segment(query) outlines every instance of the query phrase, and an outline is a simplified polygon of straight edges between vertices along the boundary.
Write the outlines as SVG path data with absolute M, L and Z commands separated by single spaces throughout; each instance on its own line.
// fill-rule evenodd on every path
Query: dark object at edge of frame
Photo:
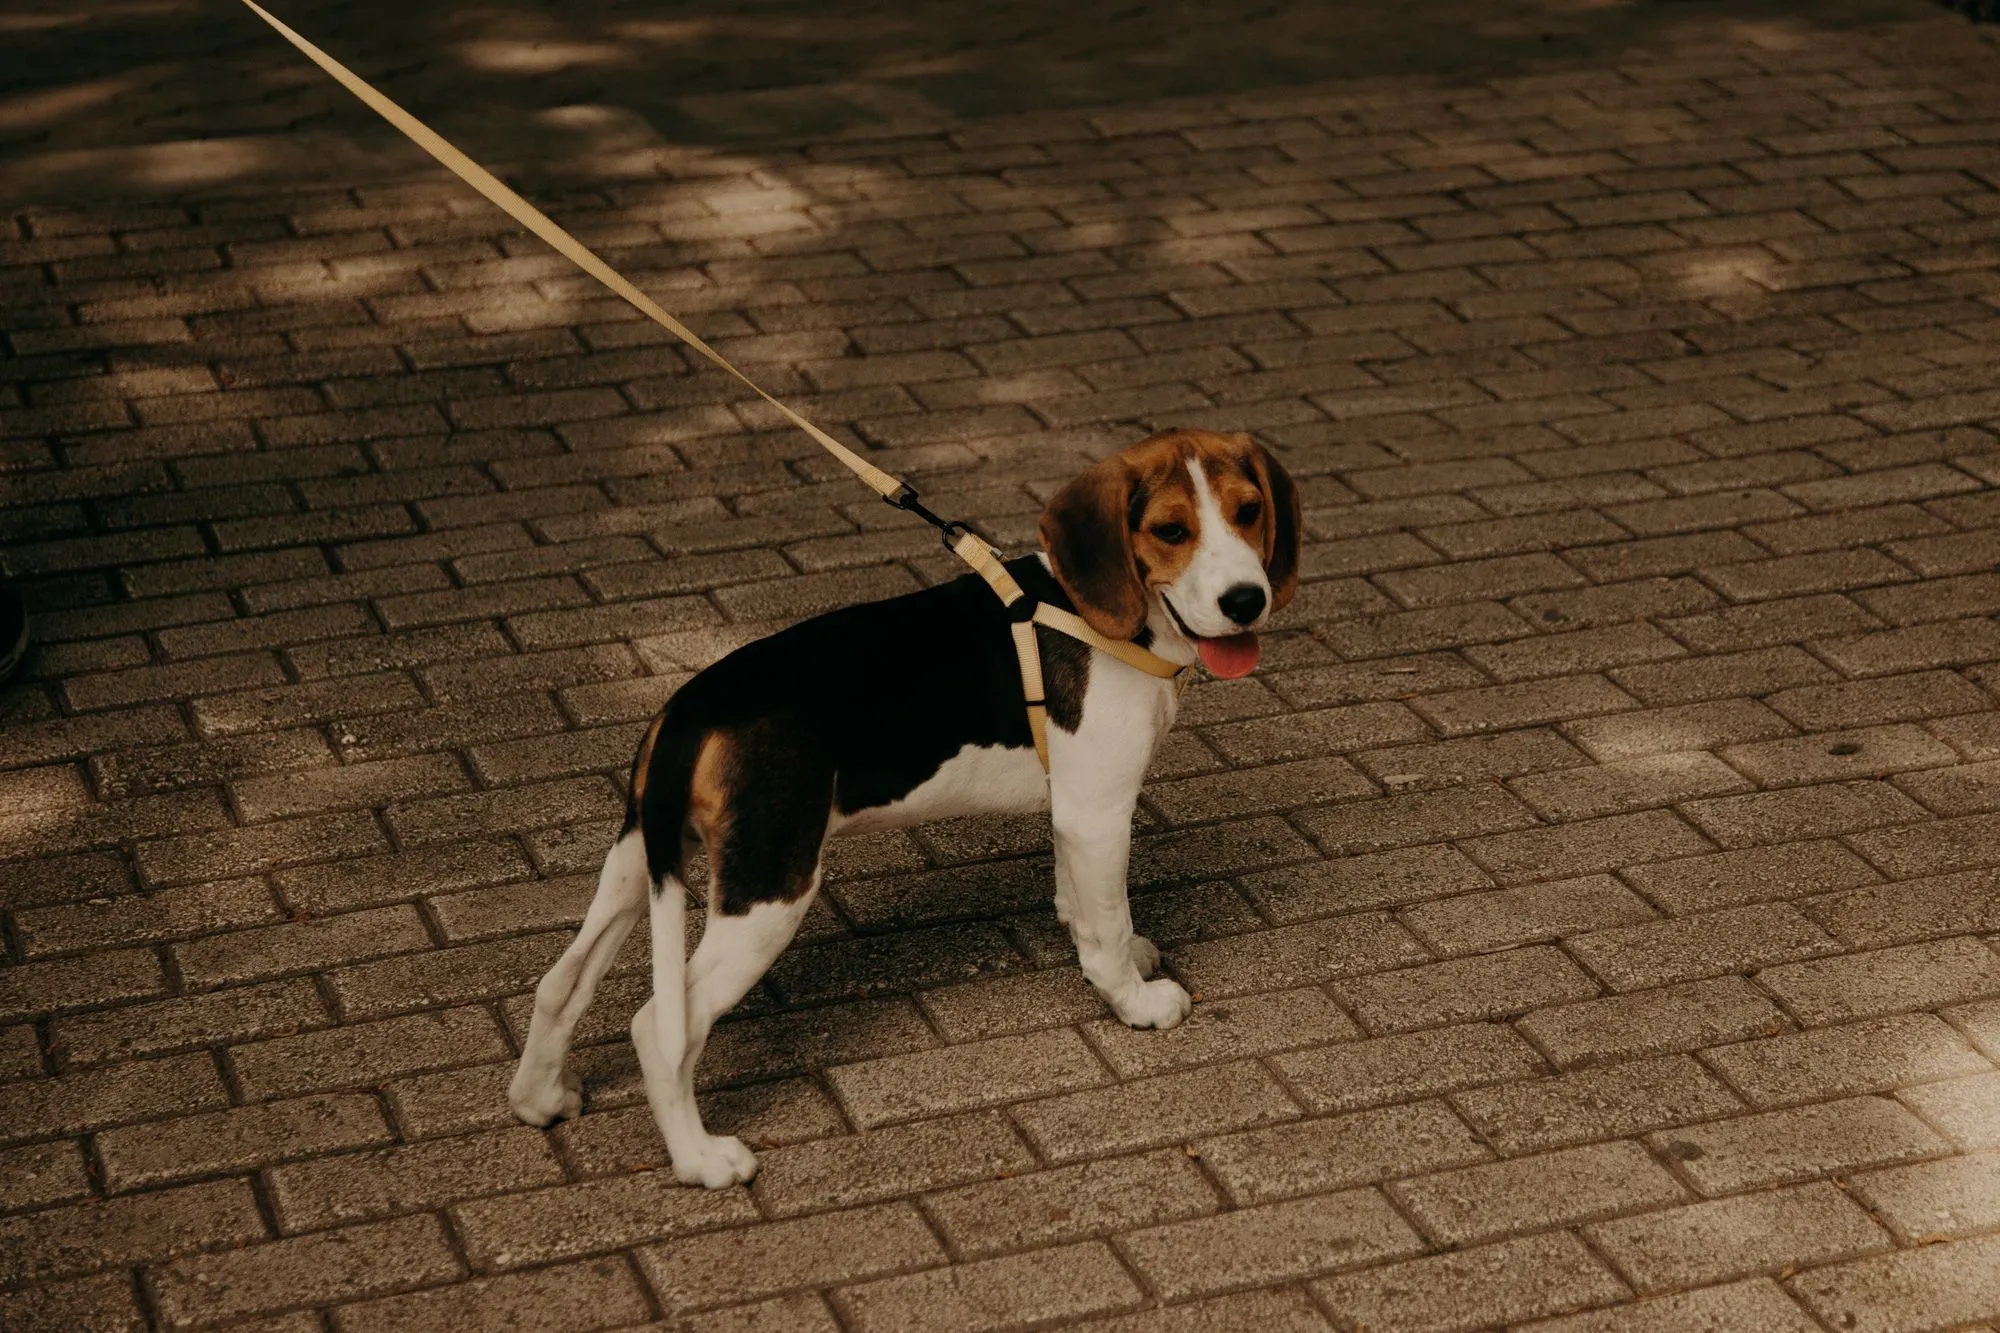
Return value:
M 1940 4 L 1976 22 L 1989 22 L 2000 23 L 2000 0 L 1937 0 Z

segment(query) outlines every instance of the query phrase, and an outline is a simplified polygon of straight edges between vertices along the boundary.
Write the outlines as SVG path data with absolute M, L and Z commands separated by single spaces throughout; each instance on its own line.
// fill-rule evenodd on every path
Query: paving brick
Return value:
M 649 1171 L 589 1182 L 460 1203 L 451 1213 L 471 1265 L 478 1271 L 506 1270 L 756 1221 L 757 1213 L 746 1191 L 700 1191 L 679 1185 L 668 1171 Z M 866 1243 L 865 1228 L 857 1228 L 857 1247 Z
M 1966 764 L 1909 774 L 1897 785 L 1931 809 L 1946 816 L 2000 811 L 2000 764 L 1988 761 L 1982 764 Z
M 6 1173 L 0 1180 L 0 1208 L 12 1212 L 89 1197 L 92 1192 L 92 1184 L 79 1143 L 72 1141 L 59 1141 L 31 1145 L 0 1152 L 0 1165 Z
M 54 1208 L 0 1220 L 0 1240 L 4 1240 L 6 1258 L 0 1268 L 10 1284 L 84 1274 L 103 1268 L 167 1259 L 193 1251 L 228 1248 L 263 1239 L 266 1230 L 246 1181 L 221 1181 Z
M 1133 1030 L 1114 1020 L 1091 1021 L 1084 1030 L 1091 1044 L 1119 1077 L 1130 1078 L 1245 1056 L 1256 1056 L 1351 1038 L 1359 1034 L 1351 1021 L 1318 989 L 1301 989 L 1198 1004 L 1183 1023 L 1167 1032 Z
M 320 1158 L 272 1168 L 265 1177 L 276 1215 L 287 1232 L 311 1230 L 437 1207 L 486 1194 L 564 1183 L 564 1173 L 543 1136 L 522 1126 L 500 1131 Z
M 92 897 L 83 902 L 22 912 L 19 919 L 29 954 L 57 953 L 88 947 L 167 938 L 194 933 L 205 927 L 224 927 L 267 919 L 275 914 L 266 888 L 255 880 L 243 879 L 191 886 L 144 896 Z M 59 892 L 53 896 L 58 903 L 78 895 Z M 22 905 L 34 902 L 29 896 Z
M 1993 838 L 2000 827 L 2000 815 L 1977 815 L 1919 823 L 1909 821 L 1910 827 L 1876 829 L 1853 837 L 1851 844 L 1874 865 L 1895 877 L 1907 877 L 1940 874 L 1970 867 L 1992 865 L 2000 855 Z
M 1840 843 L 1829 840 L 1750 848 L 1624 868 L 1624 877 L 1661 908 L 1678 916 L 1749 903 L 1797 898 L 1810 894 L 1878 882 L 1877 871 Z
M 1023 1106 L 1015 1112 L 1016 1121 L 1041 1153 L 1058 1163 L 1119 1151 L 1127 1151 L 1294 1118 L 1298 1112 L 1292 1100 L 1259 1065 L 1245 1061 L 1127 1083 L 1104 1089 L 1073 1093 Z
M 804 1070 L 936 1046 L 939 1039 L 908 999 L 872 1000 L 723 1023 L 713 1030 L 699 1073 L 703 1086 L 720 1086 L 745 1079 L 796 1074 Z
M 1517 681 L 1541 677 L 1571 675 L 1682 656 L 1686 649 L 1647 624 L 1582 629 L 1568 634 L 1555 634 L 1494 645 L 1474 645 L 1465 650 L 1465 656 L 1501 681 Z
M 639 1267 L 665 1307 L 672 1312 L 738 1303 L 797 1288 L 826 1287 L 942 1263 L 946 1255 L 913 1206 L 902 1203 L 736 1228 L 647 1247 L 638 1252 Z
M 1785 689 L 1829 682 L 1836 678 L 1832 670 L 1793 645 L 1729 654 L 1716 654 L 1681 661 L 1615 668 L 1609 674 L 1618 685 L 1648 705 L 1675 705 L 1740 696 L 1766 696 Z
M 1353 1327 L 1408 1329 L 1415 1333 L 1450 1333 L 1482 1327 L 1497 1318 L 1510 1324 L 1605 1304 L 1624 1298 L 1628 1290 L 1574 1236 L 1558 1233 L 1413 1260 L 1314 1284 L 1313 1291 L 1322 1306 Z
M 1724 1047 L 1707 1053 L 1707 1060 L 1757 1106 L 1783 1105 L 1862 1092 L 1872 1092 L 1980 1072 L 1989 1067 L 1961 1036 L 1933 1014 L 1914 1014 L 1786 1035 Z
M 1592 1243 L 1613 1262 L 1639 1292 L 1654 1294 L 1789 1268 L 1808 1267 L 1886 1250 L 1892 1242 L 1861 1206 L 1830 1183 L 1816 1183 L 1705 1202 L 1596 1225 L 1586 1231 Z
M 1419 1252 L 1423 1244 L 1377 1190 L 1362 1189 L 1236 1211 L 1131 1233 L 1122 1238 L 1122 1248 L 1154 1289 L 1170 1300 L 1244 1286 L 1282 1281 Z
M 1609 1307 L 1600 1311 L 1569 1316 L 1525 1326 L 1537 1333 L 1690 1333 L 1729 1328 L 1756 1328 L 1778 1333 L 1812 1333 L 1818 1326 L 1768 1278 L 1644 1299 L 1636 1304 Z
M 1519 1013 L 1553 1003 L 1595 996 L 1598 987 L 1559 951 L 1545 946 L 1532 946 L 1344 981 L 1338 991 L 1364 1024 L 1373 1032 L 1392 1032 Z
M 1508 787 L 1547 819 L 1571 820 L 1677 803 L 1694 798 L 1746 791 L 1750 785 L 1742 775 L 1707 753 L 1658 754 L 1608 762 L 1592 767 L 1529 775 L 1511 780 Z
M 148 882 L 156 885 L 261 873 L 269 870 L 349 854 L 386 850 L 387 844 L 376 821 L 364 811 L 277 821 L 260 826 L 162 840 L 142 845 L 135 858 Z
M 1138 1228 L 1215 1212 L 1220 1205 L 1192 1159 L 1179 1150 L 1165 1151 L 1098 1161 L 959 1187 L 928 1196 L 924 1203 L 958 1253 L 973 1257 Z
M 168 984 L 157 956 L 146 948 L 99 951 L 86 956 L 14 965 L 0 972 L 0 1018 L 11 1020 L 54 1012 L 164 995 Z
M 467 1282 L 452 1287 L 356 1303 L 342 1307 L 339 1316 L 342 1327 L 361 1333 L 389 1333 L 445 1327 L 490 1327 L 505 1321 L 531 1321 L 556 1333 L 583 1333 L 642 1322 L 652 1313 L 628 1265 L 608 1259 Z
M 163 1325 L 183 1327 L 291 1307 L 325 1304 L 451 1280 L 462 1271 L 435 1216 L 420 1216 L 283 1240 L 226 1252 L 185 1258 L 153 1270 L 148 1279 Z
M 1174 972 L 1206 998 L 1218 998 L 1277 987 L 1313 984 L 1338 976 L 1419 961 L 1428 955 L 1400 926 L 1381 914 L 1339 918 L 1180 946 L 1170 953 Z
M 106 1185 L 113 1190 L 127 1190 L 171 1180 L 237 1170 L 343 1149 L 380 1146 L 392 1138 L 376 1098 L 365 1094 L 338 1094 L 307 1097 L 204 1113 L 101 1132 L 95 1139 Z
M 1954 938 L 1765 969 L 1758 982 L 1809 1026 L 1942 1006 L 2000 993 L 2000 955 L 1970 939 Z
M 2000 1075 L 1984 1073 L 1898 1091 L 1899 1099 L 1968 1150 L 2000 1146 L 2000 1121 L 1994 1118 L 1993 1111 L 2000 1103 Z M 1984 1045 L 1989 1054 L 1993 1045 L 1989 1042 Z M 1980 1043 L 1981 1037 L 1975 1031 L 1974 1040 Z
M 949 1119 L 938 1119 L 775 1149 L 765 1155 L 756 1192 L 768 1212 L 780 1216 L 858 1204 L 1027 1169 L 1034 1161 L 1003 1118 L 992 1112 Z
M 1249 1205 L 1354 1186 L 1486 1160 L 1488 1154 L 1462 1122 L 1439 1102 L 1420 1102 L 1254 1130 L 1197 1142 L 1192 1148 L 1236 1204 Z
M 1731 908 L 1686 918 L 1611 929 L 1573 938 L 1567 946 L 1590 970 L 1616 990 L 1630 991 L 1828 953 L 1836 946 L 1816 926 L 1788 905 L 1772 904 Z
M 1696 854 L 1709 850 L 1711 845 L 1673 812 L 1661 810 L 1591 820 L 1472 839 L 1464 845 L 1467 852 L 1502 883 L 1555 876 L 1577 876 L 1619 869 L 1636 862 Z
M 495 1021 L 484 1009 L 464 1008 L 425 1013 L 264 1041 L 232 1049 L 228 1058 L 246 1099 L 256 1101 L 343 1087 L 365 1087 L 397 1075 L 505 1057 L 509 1053 Z
M 1923 820 L 1927 812 L 1885 782 L 1847 781 L 1769 792 L 1688 802 L 1687 815 L 1725 847 L 1739 847 L 1849 833 Z
M 1570 676 L 1436 695 L 1415 701 L 1415 707 L 1445 735 L 1454 736 L 1540 724 L 1577 716 L 1616 712 L 1637 707 L 1637 701 L 1600 675 Z
M 431 938 L 417 912 L 406 904 L 392 907 L 213 935 L 178 945 L 174 955 L 186 983 L 196 988 L 224 985 L 297 972 L 315 971 L 381 956 L 431 947 Z
M 1722 977 L 1539 1010 L 1524 1016 L 1516 1026 L 1561 1069 L 1606 1063 L 1636 1056 L 1676 1053 L 1781 1030 L 1786 1020 L 1782 1012 L 1741 977 Z
M 1792 727 L 1763 703 L 1749 699 L 1734 699 L 1565 721 L 1563 731 L 1593 758 L 1606 763 L 1643 756 L 1713 749 L 1733 743 L 1751 742 L 1789 735 Z
M 1587 758 L 1549 729 L 1535 728 L 1364 752 L 1354 762 L 1393 792 L 1459 784 L 1487 777 L 1504 777 L 1583 765 Z
M 1703 1193 L 1711 1196 L 1939 1156 L 1949 1151 L 1948 1145 L 1902 1107 L 1880 1098 L 1860 1097 L 1685 1127 L 1657 1134 L 1651 1142 Z
M 229 1099 L 210 1055 L 193 1054 L 120 1064 L 0 1086 L 0 1133 L 9 1141 L 88 1131 L 150 1118 L 223 1106 Z
M 1975 618 L 1939 622 L 1826 640 L 1818 648 L 1828 661 L 1850 676 L 1872 677 L 1935 668 L 1990 662 L 2000 657 L 2000 621 Z
M 1227 759 L 1240 763 L 1272 763 L 1428 738 L 1430 733 L 1424 723 L 1401 704 L 1384 702 L 1230 724 L 1209 729 L 1208 737 Z
M 1539 1230 L 1647 1210 L 1685 1199 L 1683 1188 L 1635 1142 L 1620 1141 L 1460 1169 L 1395 1183 L 1389 1191 L 1433 1241 L 1454 1246 L 1503 1237 L 1513 1232 Z
M 1789 786 L 1833 780 L 1881 776 L 1955 762 L 1956 756 L 1949 748 L 1916 726 L 1904 724 L 1729 747 L 1721 755 L 1734 767 L 1767 787 Z
M 855 1328 L 863 1330 L 914 1330 L 944 1326 L 973 1330 L 987 1330 L 1106 1312 L 1139 1305 L 1143 1295 L 1109 1247 L 1100 1242 L 1089 1242 L 1025 1255 L 990 1259 L 922 1273 L 879 1279 L 843 1289 L 836 1298 Z
M 1330 1326 L 1301 1290 L 1284 1289 L 1244 1292 L 1075 1325 L 1089 1333 L 1220 1333 L 1233 1328 L 1256 1328 L 1278 1333 L 1325 1333 Z
M 325 1026 L 332 1020 L 312 984 L 301 979 L 220 991 L 208 995 L 162 1001 L 56 1020 L 51 1026 L 50 1050 L 66 1067 L 74 1068 L 131 1058 Z
M 1821 1269 L 1796 1279 L 1793 1287 L 1807 1306 L 1832 1326 L 1869 1331 L 1915 1326 L 1944 1327 L 1993 1318 L 2000 1310 L 2000 1238 L 1987 1237 L 1849 1262 Z
M 1670 1125 L 1710 1119 L 1739 1110 L 1742 1104 L 1692 1058 L 1676 1055 L 1579 1071 L 1546 1079 L 1454 1093 L 1453 1102 L 1492 1147 L 1511 1155 L 1629 1135 Z
M 1350 855 L 1523 828 L 1535 822 L 1527 808 L 1498 786 L 1481 785 L 1412 793 L 1303 813 L 1296 818 L 1323 850 L 1332 855 Z
M 325 978 L 345 1019 L 363 1019 L 531 990 L 568 944 L 568 932 L 543 933 L 449 948 L 401 954 L 332 971 Z
M 1871 724 L 1918 720 L 1981 711 L 1988 707 L 1984 696 L 1963 677 L 1949 671 L 1936 671 L 1785 691 L 1770 697 L 1770 705 L 1799 725 L 1817 731 Z

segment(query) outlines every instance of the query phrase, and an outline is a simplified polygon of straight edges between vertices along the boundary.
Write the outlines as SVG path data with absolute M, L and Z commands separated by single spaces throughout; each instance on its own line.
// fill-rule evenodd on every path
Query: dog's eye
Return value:
M 1183 524 L 1169 522 L 1154 526 L 1151 530 L 1153 536 L 1167 545 L 1181 545 L 1189 539 L 1190 533 Z
M 1244 502 L 1238 509 L 1235 516 L 1235 523 L 1240 526 L 1248 526 L 1255 523 L 1259 519 L 1262 509 L 1261 501 L 1254 500 Z

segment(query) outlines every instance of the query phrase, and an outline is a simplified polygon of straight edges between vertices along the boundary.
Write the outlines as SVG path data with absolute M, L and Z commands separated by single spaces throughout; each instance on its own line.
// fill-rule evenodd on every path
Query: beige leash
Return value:
M 836 458 L 888 503 L 913 513 L 941 529 L 949 547 L 989 584 L 1011 612 L 1026 596 L 992 548 L 962 524 L 945 521 L 924 507 L 909 484 L 877 467 L 763 389 L 581 242 L 437 133 L 252 0 L 242 2 L 288 42 L 453 173 L 596 280 L 756 394 Z M 1107 639 L 1074 614 L 1040 603 L 1029 618 L 1016 618 L 1012 630 L 1036 753 L 1045 774 L 1049 767 L 1046 737 L 1046 708 L 1039 650 L 1030 620 L 1069 635 L 1158 678 L 1172 677 L 1186 670 L 1132 643 Z

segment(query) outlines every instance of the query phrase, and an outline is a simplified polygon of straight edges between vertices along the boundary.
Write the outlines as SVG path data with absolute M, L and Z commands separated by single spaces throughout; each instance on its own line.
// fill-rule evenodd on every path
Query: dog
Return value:
M 563 1067 L 571 1035 L 630 929 L 648 911 L 652 936 L 652 994 L 630 1023 L 649 1104 L 680 1182 L 718 1189 L 751 1179 L 758 1160 L 738 1138 L 707 1134 L 695 1103 L 694 1073 L 712 1025 L 752 988 L 793 937 L 819 886 L 826 838 L 974 813 L 1051 812 L 1058 916 L 1071 933 L 1084 975 L 1125 1024 L 1170 1029 L 1190 1012 L 1190 995 L 1173 979 L 1157 978 L 1158 949 L 1133 932 L 1126 888 L 1132 821 L 1143 778 L 1177 711 L 1177 687 L 1064 634 L 1037 626 L 1047 699 L 1049 772 L 1036 760 L 1007 610 L 976 574 L 920 591 L 819 616 L 738 649 L 684 683 L 650 725 L 632 767 L 626 817 L 576 939 L 538 985 L 529 1033 L 508 1096 L 516 1116 L 537 1127 L 581 1112 L 580 1081 Z M 1039 521 L 1042 552 L 1006 564 L 1029 597 L 1075 611 L 1099 634 L 1226 678 L 1246 675 L 1258 661 L 1257 633 L 1294 594 L 1298 578 L 1301 502 L 1284 468 L 1249 436 L 1176 429 L 1155 435 L 1089 468 L 1056 493 Z M 686 954 L 684 866 L 698 844 L 708 856 L 707 927 L 691 957 Z

